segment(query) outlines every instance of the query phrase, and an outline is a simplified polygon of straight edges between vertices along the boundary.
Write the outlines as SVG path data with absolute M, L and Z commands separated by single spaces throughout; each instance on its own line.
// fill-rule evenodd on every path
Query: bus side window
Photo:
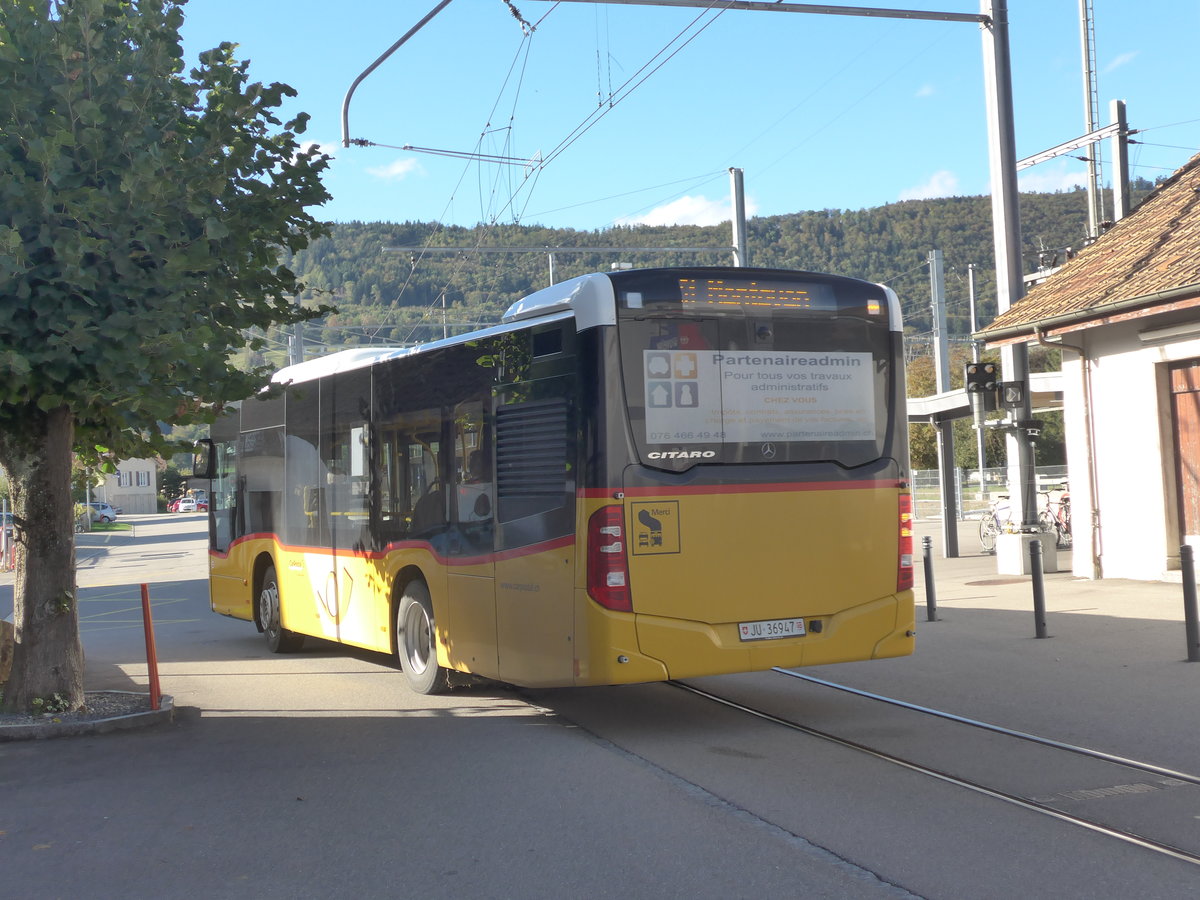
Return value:
M 417 435 L 417 443 L 409 445 L 411 466 L 410 491 L 411 509 L 410 530 L 414 535 L 424 533 L 446 523 L 445 479 L 441 464 L 441 441 L 433 438 L 438 432 Z
M 454 413 L 455 432 L 454 437 L 455 472 L 458 479 L 455 488 L 455 513 L 458 522 L 466 524 L 491 521 L 494 505 L 494 484 L 489 429 L 484 425 L 482 401 L 471 401 L 458 404 Z
M 427 531 L 446 523 L 445 478 L 441 432 L 442 413 L 439 409 L 404 413 L 384 422 L 379 428 L 381 452 L 379 480 L 380 484 L 379 531 L 384 543 Z
M 210 537 L 210 543 L 213 550 L 224 551 L 228 549 L 234 537 L 234 524 L 236 489 L 235 477 L 236 473 L 236 440 L 214 442 L 214 469 L 210 492 L 210 503 L 212 507 L 212 533 Z

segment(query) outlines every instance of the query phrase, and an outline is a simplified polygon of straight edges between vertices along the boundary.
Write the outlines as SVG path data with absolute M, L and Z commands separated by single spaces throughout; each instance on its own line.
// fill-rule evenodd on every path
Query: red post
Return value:
M 141 583 L 141 595 L 150 691 L 150 703 L 151 709 L 156 710 L 160 708 L 161 693 L 160 688 L 148 586 L 146 583 Z

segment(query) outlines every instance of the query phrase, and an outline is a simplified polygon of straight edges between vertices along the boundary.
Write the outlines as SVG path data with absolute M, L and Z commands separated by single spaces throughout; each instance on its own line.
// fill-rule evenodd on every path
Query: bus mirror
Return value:
M 196 442 L 193 454 L 191 477 L 211 480 L 214 476 L 214 463 L 213 442 L 207 438 Z

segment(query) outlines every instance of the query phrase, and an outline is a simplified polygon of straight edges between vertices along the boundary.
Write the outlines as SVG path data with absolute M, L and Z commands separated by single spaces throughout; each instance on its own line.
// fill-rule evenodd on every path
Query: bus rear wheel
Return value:
M 259 622 L 266 638 L 269 650 L 274 653 L 283 653 L 294 652 L 302 648 L 304 636 L 287 630 L 282 627 L 281 620 L 280 591 L 275 569 L 273 565 L 269 565 L 264 572 L 258 602 L 258 610 Z
M 432 605 L 427 586 L 422 581 L 413 581 L 405 589 L 398 606 L 396 620 L 396 632 L 397 652 L 406 680 L 413 691 L 422 694 L 434 694 L 444 692 L 448 685 L 448 671 L 437 663 L 435 627 Z

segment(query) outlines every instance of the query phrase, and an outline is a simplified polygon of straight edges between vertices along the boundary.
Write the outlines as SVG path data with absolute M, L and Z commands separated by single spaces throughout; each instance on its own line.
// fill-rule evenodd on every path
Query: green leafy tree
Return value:
M 328 158 L 299 144 L 306 116 L 283 123 L 274 112 L 294 92 L 285 85 L 252 83 L 229 43 L 207 52 L 185 76 L 180 42 L 181 0 L 5 0 L 0 23 L 0 361 L 0 463 L 10 480 L 18 529 L 14 663 L 3 701 L 9 711 L 30 710 L 34 701 L 58 694 L 73 708 L 83 703 L 83 685 L 73 558 L 71 456 L 73 447 L 93 462 L 170 452 L 159 424 L 211 421 L 223 403 L 249 396 L 265 382 L 265 371 L 239 371 L 230 364 L 231 351 L 247 345 L 246 331 L 310 318 L 292 303 L 300 286 L 279 255 L 296 253 L 326 229 L 305 211 L 329 198 L 319 179 Z

